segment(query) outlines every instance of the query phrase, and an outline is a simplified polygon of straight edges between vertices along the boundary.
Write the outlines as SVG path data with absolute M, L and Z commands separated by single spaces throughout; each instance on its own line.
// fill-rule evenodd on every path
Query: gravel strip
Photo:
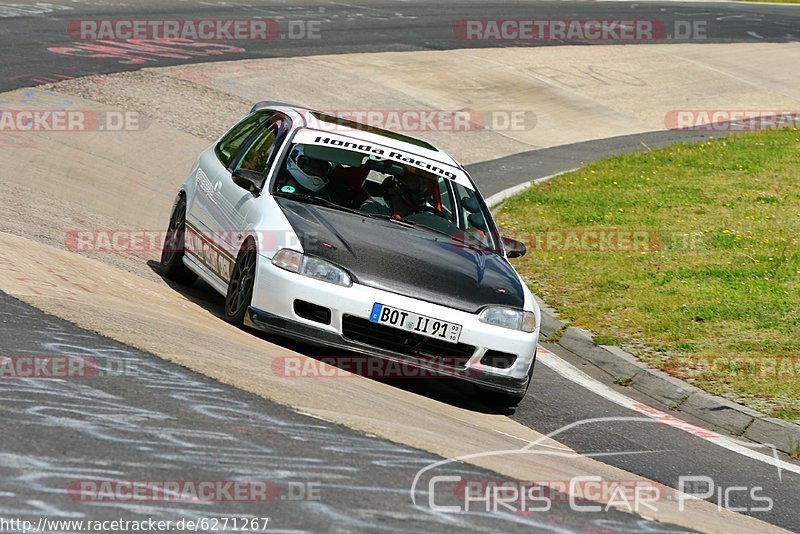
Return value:
M 242 98 L 196 83 L 151 71 L 138 71 L 79 78 L 48 85 L 42 88 L 62 94 L 93 100 L 126 111 L 136 111 L 179 130 L 204 139 L 215 140 L 231 125 L 239 121 L 252 107 L 252 103 Z

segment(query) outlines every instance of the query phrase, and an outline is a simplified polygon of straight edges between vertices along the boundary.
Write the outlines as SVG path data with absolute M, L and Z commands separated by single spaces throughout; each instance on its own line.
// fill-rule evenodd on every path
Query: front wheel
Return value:
M 238 326 L 243 324 L 245 316 L 252 301 L 256 267 L 257 252 L 253 241 L 249 239 L 244 244 L 237 257 L 229 284 L 225 302 L 225 319 L 229 322 Z
M 523 393 L 516 395 L 485 389 L 478 387 L 478 396 L 480 401 L 494 408 L 506 410 L 517 407 L 527 393 L 532 381 L 533 372 L 536 360 L 536 352 L 528 374 L 528 380 Z
M 511 409 L 517 407 L 526 394 L 518 395 L 514 395 L 481 388 L 479 388 L 479 400 L 486 405 L 499 410 Z
M 160 273 L 167 278 L 187 285 L 193 283 L 198 276 L 186 267 L 183 261 L 185 246 L 185 231 L 186 199 L 182 194 L 175 205 L 171 215 L 169 225 L 162 250 L 160 264 Z

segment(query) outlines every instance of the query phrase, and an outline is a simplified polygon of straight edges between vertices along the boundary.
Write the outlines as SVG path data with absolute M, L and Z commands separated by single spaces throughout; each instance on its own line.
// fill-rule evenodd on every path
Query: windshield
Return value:
M 278 172 L 272 188 L 273 194 L 307 202 L 315 202 L 348 211 L 354 211 L 372 217 L 398 220 L 423 229 L 445 235 L 480 248 L 496 249 L 485 211 L 475 191 L 447 178 L 409 164 L 349 150 L 312 144 L 294 144 Z

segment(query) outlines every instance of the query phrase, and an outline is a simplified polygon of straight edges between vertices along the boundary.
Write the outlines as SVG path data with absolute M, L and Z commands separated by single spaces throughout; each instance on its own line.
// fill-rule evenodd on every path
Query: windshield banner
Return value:
M 462 170 L 443 163 L 411 153 L 351 137 L 323 132 L 305 130 L 298 133 L 294 139 L 294 143 L 301 144 L 309 144 L 332 147 L 359 152 L 382 159 L 389 160 L 411 165 L 448 179 L 453 180 L 470 189 L 474 189 Z

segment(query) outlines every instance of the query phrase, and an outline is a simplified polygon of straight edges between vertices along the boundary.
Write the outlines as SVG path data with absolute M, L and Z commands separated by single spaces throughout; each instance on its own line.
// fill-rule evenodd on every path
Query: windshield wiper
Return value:
M 286 193 L 276 192 L 272 194 L 275 196 L 320 205 L 347 212 L 372 218 L 373 214 L 365 213 L 357 209 L 344 206 L 338 204 L 325 198 L 302 193 Z
M 435 233 L 446 236 L 450 238 L 454 238 L 451 234 L 443 230 L 436 229 L 426 225 L 424 223 L 420 223 L 409 220 L 405 218 L 399 219 L 392 219 L 398 222 L 405 223 L 405 224 L 415 228 L 422 228 Z

